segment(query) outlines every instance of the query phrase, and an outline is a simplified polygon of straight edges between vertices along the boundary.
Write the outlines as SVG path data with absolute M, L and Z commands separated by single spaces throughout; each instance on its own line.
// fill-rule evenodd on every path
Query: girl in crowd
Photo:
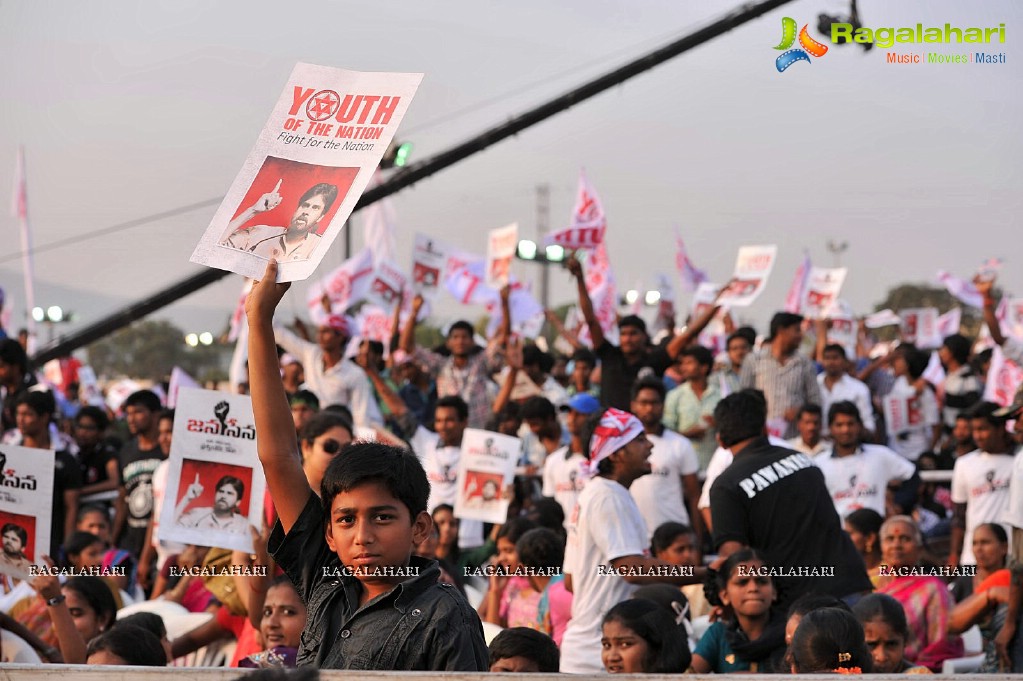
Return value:
M 87 665 L 121 665 L 162 667 L 168 665 L 164 649 L 156 635 L 143 628 L 129 625 L 113 628 L 90 641 L 87 652 Z
M 498 568 L 491 574 L 489 588 L 483 605 L 484 611 L 483 620 L 505 627 L 517 627 L 522 626 L 536 628 L 537 617 L 541 593 L 534 589 L 527 577 L 518 575 L 504 576 L 519 570 L 522 566 L 516 548 L 516 542 L 528 531 L 536 527 L 532 522 L 524 518 L 513 518 L 501 527 L 497 534 L 497 558 L 493 567 Z
M 561 535 L 548 528 L 536 527 L 526 532 L 520 537 L 515 546 L 521 565 L 532 571 L 526 578 L 534 591 L 541 593 L 537 607 L 536 620 L 531 627 L 547 634 L 560 646 L 566 626 L 571 617 L 572 593 L 565 588 L 564 577 L 561 570 L 564 560 L 565 542 Z
M 269 667 L 276 666 L 295 667 L 300 637 L 306 621 L 306 608 L 294 586 L 286 576 L 280 576 L 271 583 L 264 600 L 260 628 L 260 633 L 265 650 L 247 657 L 239 661 L 238 667 Z
M 958 602 L 952 610 L 949 623 L 949 630 L 954 633 L 962 633 L 974 625 L 979 627 L 983 640 L 985 659 L 979 671 L 983 673 L 993 673 L 999 671 L 998 658 L 993 640 L 1004 625 L 1008 608 L 1010 573 L 1005 567 L 1008 544 L 1007 534 L 1001 525 L 989 523 L 978 526 L 973 533 L 972 546 L 977 565 L 976 575 L 959 577 L 953 585 L 953 594 Z
M 785 631 L 785 644 L 790 647 L 795 633 L 803 617 L 812 611 L 825 608 L 836 608 L 848 610 L 848 606 L 843 602 L 835 597 L 828 594 L 816 593 L 811 592 L 803 595 L 794 601 L 788 610 Z
M 976 564 L 975 575 L 964 575 L 956 578 L 950 588 L 956 602 L 962 602 L 978 590 L 978 586 L 997 573 L 1005 571 L 998 579 L 1008 585 L 1008 572 L 1006 568 L 1006 559 L 1008 552 L 1008 535 L 1003 527 L 996 523 L 984 523 L 975 529 L 972 538 L 972 547 Z
M 651 541 L 651 554 L 656 558 L 675 565 L 695 567 L 699 565 L 699 551 L 695 534 L 690 526 L 675 522 L 665 522 L 654 531 Z M 680 589 L 686 596 L 690 609 L 689 618 L 693 619 L 710 614 L 711 606 L 705 597 L 703 584 L 684 585 Z
M 456 579 L 462 576 L 464 568 L 477 568 L 497 552 L 496 535 L 500 530 L 500 526 L 495 526 L 489 538 L 482 546 L 464 551 L 458 548 L 459 526 L 459 521 L 454 515 L 452 506 L 447 504 L 439 504 L 434 509 L 432 513 L 434 524 L 438 531 L 438 539 L 434 557 L 443 564 L 452 567 L 458 572 Z
M 665 607 L 644 599 L 632 599 L 621 602 L 608 611 L 602 622 L 601 659 L 607 673 L 680 673 L 690 664 L 691 656 L 682 630 Z
M 785 621 L 783 617 L 772 616 L 772 606 L 777 596 L 773 581 L 769 576 L 758 574 L 766 565 L 761 555 L 753 549 L 742 549 L 730 555 L 717 574 L 718 600 L 726 609 L 727 617 L 711 625 L 700 640 L 693 654 L 692 669 L 697 673 L 773 672 L 780 666 L 785 653 L 784 636 Z
M 872 584 L 876 587 L 879 579 L 878 567 L 882 560 L 879 533 L 884 519 L 881 515 L 872 509 L 863 508 L 852 512 L 845 518 L 844 529 L 863 558 L 867 572 Z
M 963 651 L 962 639 L 947 628 L 953 602 L 944 582 L 937 577 L 924 574 L 913 574 L 910 569 L 921 568 L 922 536 L 912 517 L 901 515 L 889 518 L 881 527 L 881 544 L 884 564 L 892 574 L 881 575 L 878 592 L 891 596 L 901 604 L 906 614 L 909 636 L 906 640 L 905 655 L 908 660 L 935 671 L 939 670 L 944 660 L 961 656 Z
M 171 647 L 165 623 L 161 616 L 151 612 L 147 612 L 143 611 L 134 613 L 125 617 L 117 619 L 114 625 L 115 628 L 130 627 L 135 627 L 146 630 L 156 636 L 164 649 L 168 664 L 173 661 Z
M 112 546 L 112 530 L 109 513 L 103 507 L 95 505 L 85 505 L 79 509 L 76 520 L 76 530 L 91 533 L 99 537 L 106 549 Z
M 76 531 L 65 541 L 63 549 L 69 567 L 74 568 L 77 573 L 92 569 L 97 570 L 102 566 L 104 554 L 106 547 L 101 538 L 95 534 L 84 531 Z
M 874 673 L 931 673 L 926 667 L 915 666 L 905 658 L 904 652 L 909 633 L 905 612 L 901 604 L 890 596 L 875 593 L 866 596 L 853 605 L 853 613 L 863 628 L 865 643 L 872 657 Z
M 791 673 L 820 673 L 835 672 L 849 674 L 858 674 L 872 671 L 872 661 L 864 640 L 864 632 L 856 618 L 847 610 L 836 608 L 825 608 L 807 613 L 794 634 L 791 649 Z
M 87 657 L 87 644 L 112 626 L 116 615 L 116 606 L 113 595 L 105 582 L 100 577 L 82 576 L 71 577 L 62 587 L 56 575 L 40 574 L 33 578 L 31 584 L 40 596 L 17 618 L 48 644 L 58 646 L 65 662 L 69 664 L 85 664 Z
M 352 442 L 351 422 L 339 413 L 331 411 L 321 411 L 310 418 L 300 432 L 300 445 L 303 469 L 311 487 L 315 492 L 319 493 L 324 472 L 329 464 L 344 446 Z

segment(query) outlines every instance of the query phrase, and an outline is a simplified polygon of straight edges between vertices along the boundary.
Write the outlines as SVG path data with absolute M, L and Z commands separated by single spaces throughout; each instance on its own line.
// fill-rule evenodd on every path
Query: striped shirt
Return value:
M 809 358 L 798 353 L 793 354 L 782 364 L 775 359 L 768 346 L 755 353 L 751 353 L 745 358 L 740 375 L 740 384 L 743 389 L 754 388 L 763 391 L 767 401 L 767 416 L 769 427 L 773 422 L 778 424 L 785 423 L 778 436 L 784 438 L 792 438 L 797 434 L 794 422 L 788 422 L 785 418 L 785 412 L 790 409 L 797 408 L 809 403 L 821 405 L 821 397 L 814 364 Z

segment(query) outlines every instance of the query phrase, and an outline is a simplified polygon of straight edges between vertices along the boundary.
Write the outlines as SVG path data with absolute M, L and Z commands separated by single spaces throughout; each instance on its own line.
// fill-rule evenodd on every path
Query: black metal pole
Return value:
M 743 4 L 705 27 L 657 49 L 505 122 L 495 126 L 448 150 L 417 163 L 413 163 L 394 174 L 388 180 L 364 193 L 353 210 L 357 211 L 569 108 L 780 6 L 792 0 L 765 0 L 761 2 Z M 66 355 L 226 276 L 228 272 L 208 268 L 141 301 L 120 310 L 43 349 L 32 358 L 36 364 Z

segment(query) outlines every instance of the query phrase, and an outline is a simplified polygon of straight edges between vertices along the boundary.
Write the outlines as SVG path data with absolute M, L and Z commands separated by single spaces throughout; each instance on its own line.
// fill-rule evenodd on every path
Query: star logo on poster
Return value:
M 323 90 L 313 95 L 306 107 L 306 112 L 309 119 L 317 122 L 325 120 L 333 116 L 340 104 L 340 96 L 335 92 L 331 90 Z

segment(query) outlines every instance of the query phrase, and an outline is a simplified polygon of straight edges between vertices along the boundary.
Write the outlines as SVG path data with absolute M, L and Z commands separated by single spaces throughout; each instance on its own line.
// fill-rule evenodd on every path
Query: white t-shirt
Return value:
M 443 504 L 454 506 L 457 495 L 457 477 L 461 451 L 460 447 L 439 447 L 439 436 L 419 425 L 411 441 L 412 448 L 420 460 L 426 473 L 431 486 L 427 509 L 431 514 L 436 506 Z M 466 519 L 459 519 L 459 547 L 465 549 L 483 545 L 483 524 L 480 520 Z
M 852 512 L 861 508 L 870 508 L 885 517 L 885 491 L 890 480 L 909 480 L 916 470 L 914 465 L 887 447 L 864 443 L 856 453 L 842 457 L 835 457 L 832 449 L 813 459 L 814 464 L 821 468 L 840 519 L 844 519 Z
M 598 476 L 588 481 L 574 510 L 566 547 L 564 571 L 572 576 L 573 593 L 572 616 L 562 640 L 560 671 L 564 673 L 580 673 L 599 674 L 603 672 L 601 657 L 601 621 L 610 608 L 631 596 L 636 587 L 619 576 L 599 573 L 599 566 L 610 567 L 612 559 L 645 554 L 647 530 L 641 514 L 628 490 L 617 482 Z
M 691 443 L 687 438 L 665 427 L 661 436 L 648 434 L 648 438 L 653 445 L 652 452 L 648 460 L 652 470 L 650 474 L 642 476 L 633 482 L 629 489 L 646 523 L 649 539 L 657 528 L 665 522 L 672 521 L 689 525 L 690 520 L 683 497 L 682 476 L 696 474 L 699 469 L 699 460 Z
M 952 503 L 966 504 L 965 535 L 959 564 L 966 565 L 975 564 L 975 559 L 972 550 L 972 535 L 975 528 L 981 524 L 1002 521 L 1010 498 L 1010 485 L 1015 461 L 1013 456 L 1005 454 L 995 455 L 976 450 L 958 458 L 954 465 L 951 493 Z
M 732 463 L 734 456 L 729 448 L 717 447 L 707 467 L 705 479 L 698 504 L 699 509 L 710 508 L 710 491 L 716 478 Z M 776 446 L 791 448 L 790 444 L 784 439 L 773 436 L 768 436 L 769 443 Z
M 932 390 L 926 388 L 918 397 L 914 387 L 910 384 L 905 376 L 900 376 L 896 380 L 888 397 L 908 398 L 910 402 L 909 411 L 909 420 L 912 424 L 909 429 L 901 433 L 890 433 L 888 445 L 893 450 L 910 461 L 915 462 L 923 452 L 928 450 L 932 436 L 932 428 L 941 422 L 937 398 Z
M 1023 448 L 1020 448 L 1015 455 L 1009 492 L 1009 499 L 1001 521 L 1014 527 L 1023 529 Z
M 864 428 L 873 432 L 876 426 L 869 388 L 864 383 L 846 373 L 828 390 L 825 380 L 826 374 L 822 372 L 817 377 L 822 399 L 822 427 L 825 435 L 828 431 L 828 414 L 831 405 L 841 401 L 851 401 L 857 406 Z
M 569 447 L 565 446 L 559 449 L 548 456 L 544 464 L 542 479 L 542 494 L 546 497 L 552 497 L 561 505 L 565 515 L 564 528 L 568 530 L 572 513 L 576 505 L 580 493 L 583 489 L 586 481 L 582 473 L 581 466 L 587 460 L 579 453 L 573 453 L 567 457 Z

